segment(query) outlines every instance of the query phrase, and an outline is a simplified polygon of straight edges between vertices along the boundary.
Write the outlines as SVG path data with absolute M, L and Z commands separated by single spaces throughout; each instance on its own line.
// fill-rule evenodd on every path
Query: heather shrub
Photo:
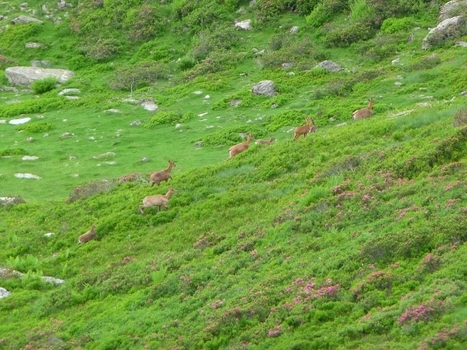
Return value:
M 113 77 L 109 83 L 110 87 L 115 90 L 132 90 L 150 85 L 160 80 L 164 80 L 168 79 L 170 70 L 169 66 L 167 64 L 160 62 L 141 62 L 133 66 L 129 66 L 122 68 L 116 70 Z
M 194 66 L 191 70 L 187 72 L 184 76 L 186 80 L 191 80 L 197 77 L 202 76 L 209 73 L 214 73 L 235 67 L 240 62 L 243 57 L 244 56 L 240 53 L 231 52 L 226 50 L 219 50 L 210 53 L 209 56 L 204 59 L 199 63 Z
M 346 47 L 353 43 L 364 40 L 367 40 L 373 37 L 376 31 L 367 24 L 363 22 L 357 22 L 342 28 L 337 28 L 331 31 L 326 34 L 326 41 L 325 45 L 329 48 L 336 47 Z
M 117 39 L 111 38 L 100 38 L 96 40 L 96 38 L 91 38 L 83 44 L 83 50 L 86 57 L 92 60 L 99 62 L 103 62 L 107 61 L 117 54 L 121 51 L 122 47 L 121 43 Z
M 334 13 L 331 7 L 327 6 L 325 1 L 323 1 L 316 5 L 313 9 L 310 14 L 306 16 L 306 20 L 309 25 L 315 28 L 319 28 L 320 27 L 331 20 L 334 15 Z
M 89 182 L 75 188 L 73 192 L 71 193 L 66 201 L 67 203 L 71 203 L 81 199 L 87 198 L 96 194 L 103 192 L 109 192 L 110 190 L 118 185 L 118 181 L 101 180 L 103 181 L 99 181 Z
M 164 32 L 169 20 L 167 16 L 168 15 L 167 11 L 164 11 L 164 6 L 158 5 L 157 3 L 153 4 L 144 3 L 139 7 L 132 8 L 127 13 L 125 21 L 125 26 L 128 32 L 127 37 L 129 40 L 136 41 L 146 41 L 150 40 Z
M 192 40 L 192 48 L 190 56 L 191 56 L 197 61 L 204 59 L 212 52 L 218 50 L 230 50 L 238 46 L 240 41 L 240 38 L 237 31 L 232 27 L 220 27 L 218 28 L 213 28 L 200 31 Z
M 441 63 L 441 59 L 438 55 L 434 54 L 430 54 L 432 55 L 428 55 L 424 56 L 417 60 L 413 62 L 405 68 L 408 71 L 415 71 L 426 70 L 431 69 L 437 66 Z
M 453 126 L 458 127 L 462 126 L 466 124 L 467 124 L 467 109 L 465 108 L 463 108 L 456 113 L 454 117 Z

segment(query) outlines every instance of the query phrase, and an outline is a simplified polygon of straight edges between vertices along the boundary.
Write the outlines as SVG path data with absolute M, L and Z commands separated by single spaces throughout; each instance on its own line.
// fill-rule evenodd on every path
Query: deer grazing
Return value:
M 294 141 L 303 135 L 305 138 L 307 134 L 311 132 L 316 132 L 317 128 L 317 127 L 314 121 L 308 117 L 306 119 L 305 117 L 306 124 L 302 126 L 295 128 L 294 132 L 294 136 L 293 141 Z M 310 124 L 313 123 L 313 126 Z
M 174 193 L 178 192 L 170 186 L 168 192 L 164 195 L 156 195 L 148 196 L 142 199 L 143 205 L 139 206 L 139 210 L 144 216 L 144 210 L 145 208 L 149 208 L 154 206 L 158 206 L 159 212 L 161 209 L 161 207 L 168 209 L 168 204 L 169 200 L 173 193 Z
M 368 99 L 369 103 L 368 107 L 360 109 L 357 110 L 353 112 L 353 119 L 356 120 L 370 117 L 372 113 L 372 108 L 374 104 L 374 100 L 372 99 Z
M 247 140 L 243 142 L 233 146 L 229 148 L 229 158 L 226 160 L 229 160 L 235 156 L 236 155 L 247 150 L 249 147 L 250 141 L 254 139 L 252 135 L 250 134 L 247 135 Z
M 170 174 L 172 168 L 177 165 L 175 165 L 174 161 L 170 160 L 169 159 L 169 163 L 167 169 L 161 171 L 157 171 L 151 174 L 150 179 L 151 187 L 155 184 L 159 185 L 163 181 L 167 181 L 172 178 Z
M 92 225 L 90 230 L 87 232 L 79 236 L 78 240 L 78 244 L 82 244 L 87 242 L 95 238 L 96 236 L 95 227 L 96 229 L 95 225 Z
M 267 146 L 271 145 L 272 142 L 276 140 L 275 139 L 272 135 L 269 140 L 267 140 L 259 139 L 255 141 L 255 144 L 264 145 L 269 145 Z

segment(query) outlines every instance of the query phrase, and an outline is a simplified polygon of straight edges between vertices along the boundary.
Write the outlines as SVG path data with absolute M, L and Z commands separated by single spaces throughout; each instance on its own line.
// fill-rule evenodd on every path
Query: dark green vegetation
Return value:
M 49 81 L 36 83 L 30 92 L 1 92 L 0 119 L 33 118 L 23 125 L 0 124 L 0 197 L 17 196 L 14 204 L 0 206 L 0 267 L 25 272 L 24 276 L 0 274 L 0 286 L 13 293 L 0 301 L 0 349 L 349 349 L 464 349 L 467 341 L 466 223 L 467 215 L 467 116 L 466 99 L 467 61 L 466 48 L 454 47 L 450 41 L 429 51 L 421 51 L 422 38 L 437 22 L 439 3 L 418 1 L 257 1 L 251 8 L 246 1 L 88 1 L 74 2 L 61 24 L 46 23 L 9 26 L 0 33 L 0 63 L 2 67 L 29 65 L 31 59 L 49 60 L 54 67 L 73 69 L 75 78 L 57 88 Z M 250 149 L 226 163 L 228 147 L 241 141 L 239 134 L 250 132 L 257 138 L 277 138 L 269 148 L 251 144 Z M 144 216 L 137 211 L 143 196 L 166 192 L 169 184 L 176 189 L 167 210 L 147 209 Z M 150 188 L 147 173 L 166 168 L 168 159 L 176 160 L 171 181 Z M 319 128 L 316 133 L 292 142 L 293 127 L 303 124 L 306 116 L 313 117 Z M 274 97 L 252 95 L 250 87 L 267 78 L 275 82 L 277 93 Z M 372 118 L 354 122 L 350 116 L 370 98 L 376 99 Z M 124 100 L 130 96 L 137 100 L 153 98 L 160 108 L 154 113 Z M 98 238 L 78 247 L 77 238 L 95 223 Z M 347 70 L 337 73 L 315 67 L 323 60 L 335 61 Z M 57 93 L 64 88 L 80 88 L 79 100 L 68 100 Z M 252 19 L 252 31 L 233 30 L 234 20 Z M 45 283 L 40 276 L 52 276 L 66 280 L 62 286 Z M 23 48 L 31 40 L 46 44 L 38 52 Z M 38 174 L 40 180 L 15 178 L 14 173 Z M 28 3 L 43 19 L 39 0 Z M 118 180 L 137 171 L 134 182 Z M 35 161 L 20 161 L 26 155 L 40 157 Z M 233 99 L 243 101 L 236 107 L 230 106 Z M 293 63 L 292 68 L 282 69 L 282 63 Z M 139 119 L 141 126 L 129 125 Z M 2 85 L 8 84 L 2 72 Z

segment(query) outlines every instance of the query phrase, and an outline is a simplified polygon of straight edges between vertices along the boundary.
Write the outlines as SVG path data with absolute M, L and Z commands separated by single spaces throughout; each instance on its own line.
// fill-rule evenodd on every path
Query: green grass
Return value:
M 372 349 L 442 348 L 459 349 L 466 342 L 465 307 L 465 243 L 467 133 L 461 116 L 465 108 L 463 69 L 467 61 L 458 47 L 444 47 L 422 52 L 421 41 L 438 17 L 431 7 L 391 19 L 371 38 L 332 48 L 327 42 L 357 20 L 366 22 L 372 1 L 342 2 L 321 27 L 312 28 L 305 17 L 270 2 L 215 4 L 211 1 L 146 4 L 146 13 L 154 12 L 155 37 L 139 41 L 135 34 L 144 34 L 146 16 L 132 16 L 144 2 L 133 1 L 75 3 L 61 24 L 11 26 L 0 34 L 0 66 L 29 65 L 32 59 L 50 60 L 53 67 L 72 69 L 76 76 L 66 84 L 37 96 L 28 90 L 2 91 L 0 101 L 0 197 L 19 196 L 16 204 L 0 205 L 0 267 L 25 272 L 24 277 L 0 273 L 0 286 L 13 293 L 0 301 L 0 348 L 97 349 Z M 137 210 L 144 196 L 166 193 L 169 185 L 176 189 L 167 210 L 148 209 L 144 216 Z M 277 138 L 269 148 L 252 143 L 247 151 L 226 162 L 229 147 L 241 141 L 246 132 L 258 138 Z M 247 13 L 236 13 L 237 19 L 253 18 L 251 31 L 232 31 L 232 11 L 224 13 L 223 6 L 244 7 Z M 166 168 L 169 159 L 176 162 L 170 181 L 150 188 L 148 174 Z M 293 130 L 310 115 L 318 124 L 318 132 L 292 142 Z M 272 79 L 278 92 L 274 97 L 255 96 L 249 91 L 257 82 Z M 368 98 L 375 98 L 372 118 L 354 122 L 351 117 L 353 110 L 367 106 Z M 130 71 L 139 80 L 140 88 L 110 89 Z M 324 59 L 334 60 L 346 70 L 332 74 L 314 67 Z M 78 246 L 77 238 L 94 224 L 97 228 L 97 239 Z M 80 88 L 79 100 L 68 100 L 56 95 L 62 88 Z M 154 99 L 159 108 L 152 113 L 129 99 Z M 157 63 L 171 74 L 155 77 L 143 62 Z M 27 41 L 46 42 L 46 47 L 35 52 L 23 47 Z M 0 10 L 12 18 L 23 13 L 5 3 Z M 52 276 L 65 280 L 63 286 L 44 282 L 41 276 Z M 139 172 L 137 181 L 119 182 L 121 176 Z M 15 178 L 16 173 L 40 175 L 40 180 Z M 11 126 L 9 120 L 30 117 L 30 123 Z M 105 42 L 118 46 L 118 53 L 106 52 Z M 42 3 L 30 0 L 29 7 L 40 10 Z M 323 9 L 336 3 L 317 1 Z M 294 63 L 291 69 L 281 69 L 282 63 Z M 230 101 L 239 99 L 243 102 L 234 108 Z M 38 156 L 38 160 L 21 160 L 25 156 Z M 401 5 L 393 3 L 383 15 Z M 99 13 L 102 26 L 91 17 Z M 294 35 L 289 32 L 294 25 L 300 28 Z M 1 85 L 9 84 L 0 72 Z M 267 51 L 258 56 L 253 49 Z M 131 26 L 128 18 L 138 18 Z M 138 119 L 142 125 L 129 125 Z

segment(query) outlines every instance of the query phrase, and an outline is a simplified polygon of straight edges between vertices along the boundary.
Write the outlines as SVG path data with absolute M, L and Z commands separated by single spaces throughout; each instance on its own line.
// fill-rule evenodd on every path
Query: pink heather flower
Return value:
M 362 197 L 364 198 L 362 199 L 366 201 L 371 199 L 371 196 L 367 194 L 366 194 Z
M 300 285 L 303 281 L 303 279 L 301 278 L 297 278 L 293 283 L 292 281 L 292 285 Z
M 268 337 L 278 337 L 282 332 L 282 327 L 279 325 L 275 327 L 274 328 L 269 330 L 268 333 Z

